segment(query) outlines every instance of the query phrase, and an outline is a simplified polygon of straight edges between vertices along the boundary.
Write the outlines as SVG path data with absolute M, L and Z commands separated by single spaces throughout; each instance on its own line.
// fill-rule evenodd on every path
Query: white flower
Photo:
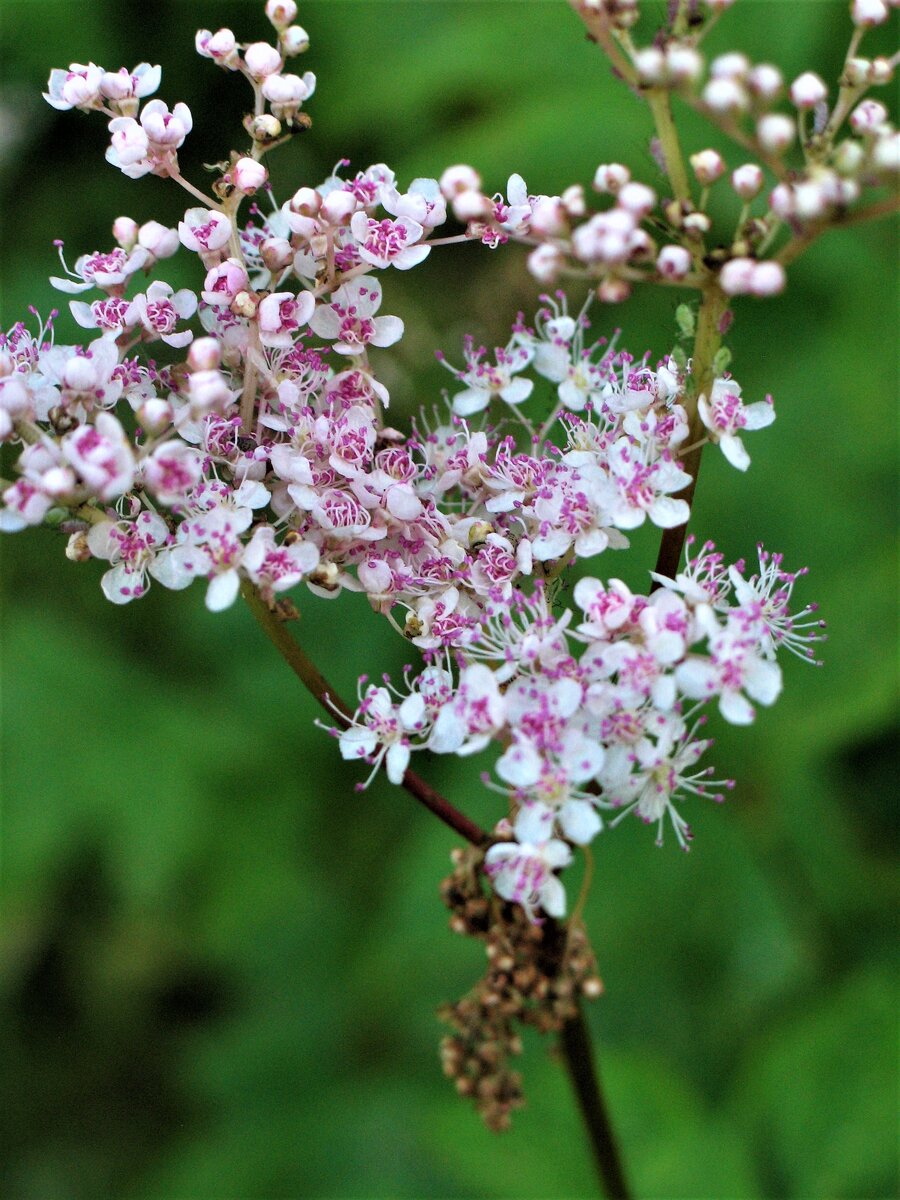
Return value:
M 698 402 L 698 411 L 702 421 L 710 432 L 710 440 L 718 443 L 727 460 L 739 470 L 745 471 L 750 466 L 750 458 L 737 431 L 744 429 L 752 431 L 769 426 L 776 418 L 771 399 L 745 406 L 740 398 L 741 387 L 733 380 L 717 379 L 714 383 L 709 400 L 701 395 Z
M 553 872 L 571 863 L 572 854 L 568 846 L 560 840 L 552 838 L 553 812 L 541 804 L 525 804 L 520 810 L 513 828 L 517 842 L 498 842 L 490 847 L 485 856 L 485 869 L 496 891 L 502 898 L 521 905 L 531 921 L 536 922 L 535 909 L 540 908 L 550 917 L 561 918 L 566 914 L 566 900 L 564 886 Z

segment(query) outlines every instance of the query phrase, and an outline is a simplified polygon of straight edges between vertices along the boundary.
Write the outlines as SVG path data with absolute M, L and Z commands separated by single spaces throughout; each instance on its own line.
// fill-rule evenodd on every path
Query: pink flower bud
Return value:
M 614 277 L 608 277 L 599 284 L 596 294 L 600 302 L 613 304 L 624 302 L 631 295 L 631 285 L 625 280 Z
M 531 231 L 538 236 L 550 237 L 559 235 L 565 232 L 568 224 L 568 215 L 560 199 L 556 197 L 548 197 L 544 196 L 537 201 L 532 211 L 530 225 Z
M 652 188 L 637 182 L 628 182 L 622 186 L 617 195 L 616 200 L 617 205 L 633 215 L 639 217 L 645 216 L 655 207 L 657 198 Z
M 734 77 L 712 78 L 703 90 L 702 96 L 704 104 L 713 112 L 717 114 L 727 114 L 745 111 L 748 106 L 748 96 L 742 84 Z
M 249 287 L 249 279 L 244 265 L 237 258 L 230 258 L 208 270 L 201 293 L 203 300 L 212 307 L 221 308 L 229 307 L 237 294 Z
M 265 12 L 268 19 L 276 29 L 281 30 L 290 25 L 297 15 L 297 4 L 292 0 L 267 0 L 265 7 Z
M 190 375 L 188 381 L 188 389 L 191 413 L 195 418 L 213 411 L 223 412 L 230 404 L 233 398 L 227 380 L 217 369 L 199 370 Z
M 615 194 L 626 184 L 631 180 L 630 170 L 624 165 L 617 163 L 611 164 L 602 164 L 597 168 L 592 185 L 595 191 L 606 194 Z
M 258 189 L 264 185 L 268 177 L 268 172 L 263 164 L 249 157 L 241 157 L 234 165 L 230 173 L 233 182 L 240 191 L 248 195 L 254 194 Z
M 851 7 L 851 19 L 857 27 L 870 27 L 884 23 L 888 19 L 889 9 L 884 0 L 853 0 Z
M 894 174 L 900 171 L 900 134 L 896 132 L 877 138 L 872 155 L 873 163 L 877 169 Z
M 283 54 L 287 57 L 293 57 L 304 52 L 309 48 L 310 40 L 306 30 L 298 25 L 292 25 L 282 33 L 280 43 Z
M 795 79 L 790 88 L 790 97 L 792 102 L 798 109 L 807 110 L 815 107 L 827 98 L 827 87 L 819 76 L 813 72 L 805 72 Z
M 637 52 L 634 56 L 634 63 L 642 83 L 653 85 L 662 82 L 665 76 L 666 60 L 663 51 L 657 47 L 651 46 Z
M 221 356 L 219 344 L 215 338 L 211 337 L 195 338 L 188 351 L 187 364 L 190 371 L 208 371 L 217 369 L 221 360 Z
M 793 215 L 795 210 L 794 195 L 792 188 L 786 184 L 778 184 L 772 191 L 769 198 L 769 206 L 772 212 L 783 220 L 786 220 Z
M 747 258 L 735 258 L 726 263 L 722 268 L 719 275 L 719 283 L 722 290 L 727 295 L 748 294 L 751 290 L 754 271 L 757 266 L 754 260 Z
M 656 266 L 660 275 L 669 279 L 682 279 L 689 273 L 692 261 L 689 251 L 684 247 L 677 245 L 668 245 L 661 248 L 656 261 Z
M 776 295 L 782 292 L 786 285 L 786 277 L 784 269 L 780 263 L 771 260 L 756 264 L 751 274 L 749 291 L 754 295 L 760 297 L 766 297 Z
M 439 183 L 440 189 L 445 199 L 452 200 L 462 192 L 481 192 L 481 177 L 475 169 L 467 165 L 460 164 L 447 168 L 441 176 Z
M 886 58 L 882 56 L 878 56 L 872 60 L 869 71 L 869 82 L 877 86 L 887 84 L 893 79 L 894 73 L 893 60 Z
M 711 149 L 706 149 L 691 155 L 689 161 L 696 177 L 701 186 L 709 186 L 721 177 L 725 170 L 725 162 L 719 153 Z
M 725 79 L 729 78 L 744 81 L 750 69 L 750 64 L 746 56 L 739 52 L 731 52 L 720 56 L 713 60 L 710 66 L 710 76 L 714 79 Z
M 123 216 L 116 219 L 113 224 L 112 229 L 114 239 L 124 250 L 130 250 L 137 240 L 139 229 L 137 222 L 131 218 Z
M 278 50 L 270 44 L 263 42 L 256 42 L 248 46 L 244 53 L 244 64 L 249 74 L 258 81 L 281 70 L 283 64 L 281 56 Z
M 874 100 L 865 100 L 854 109 L 849 118 L 853 131 L 859 135 L 873 135 L 888 121 L 888 110 L 883 104 Z
M 686 215 L 682 222 L 683 229 L 688 233 L 703 235 L 709 231 L 711 227 L 711 221 L 707 214 L 700 212 L 693 212 Z
M 460 222 L 481 221 L 490 219 L 493 212 L 493 202 L 479 191 L 473 190 L 467 190 L 456 193 L 452 200 L 452 208 L 455 216 Z
M 672 41 L 666 49 L 666 68 L 668 76 L 676 83 L 696 83 L 702 74 L 703 68 L 703 58 L 695 48 Z
M 178 233 L 176 229 L 167 227 L 156 221 L 149 221 L 140 227 L 138 235 L 138 244 L 146 249 L 157 260 L 168 258 L 177 252 L 179 245 Z
M 271 272 L 276 273 L 282 271 L 292 263 L 294 255 L 293 247 L 287 239 L 278 237 L 271 237 L 263 240 L 260 245 L 259 250 L 260 255 L 265 265 Z
M 358 207 L 358 201 L 352 193 L 340 190 L 336 190 L 329 193 L 323 200 L 319 210 L 319 217 L 329 225 L 345 225 Z
M 557 279 L 560 271 L 565 263 L 564 255 L 557 247 L 545 244 L 537 247 L 530 254 L 527 261 L 527 267 L 532 276 L 545 285 L 550 285 Z
M 774 113 L 762 116 L 756 126 L 757 138 L 762 148 L 769 154 L 782 155 L 792 144 L 796 135 L 796 128 L 794 122 L 784 114 Z
M 748 86 L 754 95 L 765 101 L 773 101 L 779 96 L 783 87 L 783 78 L 779 69 L 771 64 L 759 64 L 752 68 L 747 77 Z
M 235 70 L 239 65 L 239 58 L 235 36 L 230 29 L 223 28 L 214 33 L 208 30 L 198 30 L 195 39 L 195 49 L 199 55 L 213 59 L 218 65 Z
M 750 201 L 761 192 L 764 182 L 763 170 L 756 163 L 748 163 L 739 167 L 732 173 L 731 180 L 734 190 L 743 201 Z
M 313 217 L 317 215 L 321 206 L 322 198 L 318 191 L 309 187 L 302 187 L 294 193 L 289 203 L 290 210 L 302 216 Z
M 586 207 L 584 189 L 581 184 L 574 184 L 565 189 L 560 198 L 562 204 L 568 216 L 572 218 L 578 218 L 585 215 Z
M 172 405 L 166 400 L 155 398 L 145 401 L 138 409 L 136 415 L 141 428 L 151 436 L 155 436 L 163 432 L 171 422 L 173 413 Z

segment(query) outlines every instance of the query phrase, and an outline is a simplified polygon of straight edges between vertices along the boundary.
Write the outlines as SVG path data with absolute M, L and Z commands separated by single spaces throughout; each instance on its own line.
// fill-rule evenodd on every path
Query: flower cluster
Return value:
M 425 659 L 399 689 L 362 680 L 354 718 L 334 730 L 342 755 L 403 782 L 414 750 L 463 755 L 496 751 L 493 783 L 508 803 L 483 867 L 496 892 L 534 920 L 566 912 L 565 888 L 557 873 L 605 827 L 632 813 L 687 847 L 691 833 L 678 807 L 685 795 L 722 797 L 700 760 L 707 747 L 700 708 L 714 702 L 725 721 L 746 725 L 781 692 L 780 647 L 807 657 L 821 633 L 812 608 L 790 614 L 794 575 L 761 550 L 758 571 L 726 563 L 709 543 L 639 595 L 593 563 L 601 553 L 628 548 L 628 532 L 648 522 L 681 543 L 701 447 L 712 443 L 741 472 L 751 463 L 743 437 L 775 420 L 771 397 L 745 403 L 722 346 L 732 297 L 780 292 L 790 260 L 831 223 L 880 211 L 868 197 L 896 177 L 897 137 L 884 106 L 864 93 L 891 78 L 892 61 L 859 58 L 860 38 L 888 15 L 884 0 L 855 0 L 850 51 L 833 105 L 820 78 L 807 71 L 785 90 L 779 70 L 732 53 L 705 63 L 699 44 L 721 4 L 675 5 L 667 27 L 643 49 L 638 46 L 634 0 L 570 0 L 623 78 L 645 95 L 658 122 L 656 153 L 672 194 L 634 179 L 618 162 L 598 165 L 593 181 L 597 212 L 580 184 L 555 195 L 532 194 L 519 174 L 492 195 L 470 165 L 404 183 L 383 163 L 306 182 L 279 205 L 270 192 L 264 155 L 305 127 L 316 78 L 287 68 L 310 45 L 292 0 L 268 0 L 274 42 L 239 43 L 230 29 L 197 32 L 197 53 L 251 85 L 255 107 L 244 123 L 251 144 L 218 165 L 210 195 L 182 177 L 176 154 L 194 123 L 187 105 L 147 99 L 161 84 L 158 66 L 108 72 L 90 63 L 52 72 L 46 98 L 56 108 L 99 112 L 109 119 L 109 161 L 133 179 L 149 173 L 169 178 L 192 196 L 177 228 L 118 217 L 111 248 L 83 255 L 50 282 L 66 295 L 83 342 L 58 342 L 53 315 L 34 332 L 20 322 L 0 338 L 0 436 L 18 478 L 3 483 L 0 529 L 52 524 L 67 532 L 70 558 L 104 562 L 101 589 L 117 605 L 142 597 L 152 581 L 176 590 L 203 579 L 209 609 L 224 609 L 249 587 L 269 606 L 300 584 L 321 598 L 360 592 Z M 403 432 L 384 423 L 390 397 L 373 354 L 401 340 L 405 323 L 382 307 L 392 270 L 414 270 L 436 247 L 470 242 L 527 244 L 532 275 L 547 286 L 567 276 L 588 299 L 571 313 L 562 290 L 543 296 L 531 325 L 520 313 L 503 346 L 465 345 L 437 356 L 454 381 L 440 403 Z M 700 311 L 680 305 L 681 343 L 657 361 L 591 334 L 590 303 L 619 301 L 643 281 L 700 291 Z M 729 169 L 719 152 L 701 148 L 685 162 L 669 135 L 672 97 L 702 111 L 751 157 Z M 739 210 L 735 228 L 719 239 L 706 208 L 711 187 L 728 178 Z M 176 291 L 158 272 L 173 254 L 193 256 L 197 284 Z M 576 562 L 588 570 L 563 606 L 562 576 Z M 240 217 L 243 200 L 266 192 L 272 211 Z

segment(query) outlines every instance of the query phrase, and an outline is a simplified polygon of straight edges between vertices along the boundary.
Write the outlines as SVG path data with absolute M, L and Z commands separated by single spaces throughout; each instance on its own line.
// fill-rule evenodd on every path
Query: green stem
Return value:
M 339 714 L 349 722 L 353 720 L 353 713 L 290 634 L 283 621 L 278 618 L 253 584 L 247 580 L 241 582 L 241 594 L 260 627 L 307 690 L 331 716 Z M 414 772 L 408 769 L 403 777 L 402 786 L 418 801 L 463 838 L 476 846 L 486 846 L 491 840 L 490 836 L 437 792 Z
M 682 467 L 691 476 L 690 483 L 676 496 L 691 505 L 699 472 L 705 429 L 698 413 L 698 402 L 701 395 L 710 396 L 715 377 L 714 364 L 715 357 L 722 343 L 722 320 L 728 306 L 728 299 L 714 281 L 706 286 L 698 315 L 691 369 L 694 385 L 690 394 L 685 397 L 684 406 L 689 420 L 688 451 L 681 460 Z M 687 531 L 686 524 L 663 531 L 655 569 L 658 574 L 674 579 L 680 565 Z
M 667 175 L 671 183 L 675 197 L 682 203 L 691 203 L 690 185 L 679 137 L 672 114 L 670 93 L 665 89 L 651 88 L 644 93 L 653 116 Z

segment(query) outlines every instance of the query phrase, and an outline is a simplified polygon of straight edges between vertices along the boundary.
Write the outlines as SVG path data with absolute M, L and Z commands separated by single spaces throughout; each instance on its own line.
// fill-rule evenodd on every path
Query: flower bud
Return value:
M 172 406 L 169 401 L 157 398 L 146 400 L 137 410 L 137 419 L 142 429 L 151 436 L 156 436 L 164 431 L 172 421 L 173 411 Z
M 281 30 L 290 25 L 297 15 L 297 4 L 292 0 L 267 0 L 265 7 L 265 12 L 268 19 L 276 29 Z
M 778 184 L 772 191 L 769 197 L 769 207 L 774 214 L 783 220 L 790 218 L 794 213 L 795 207 L 793 190 L 789 184 Z
M 750 277 L 750 293 L 758 297 L 766 297 L 780 294 L 786 286 L 786 276 L 783 266 L 774 260 L 756 263 Z
M 710 76 L 714 79 L 734 79 L 742 82 L 746 77 L 750 69 L 750 62 L 742 52 L 731 52 L 720 56 L 713 60 L 710 66 Z
M 847 139 L 841 143 L 836 149 L 833 160 L 836 170 L 843 175 L 854 175 L 859 171 L 865 158 L 865 149 L 857 140 Z
M 735 258 L 724 264 L 719 274 L 719 284 L 723 292 L 730 296 L 750 293 L 751 285 L 754 270 L 757 264 L 750 258 Z
M 596 292 L 598 299 L 602 302 L 611 304 L 624 302 L 631 295 L 631 285 L 625 280 L 614 277 L 608 277 L 599 284 Z
M 90 550 L 86 533 L 83 531 L 78 531 L 71 534 L 68 540 L 65 550 L 65 555 L 68 560 L 75 562 L 88 562 L 93 556 Z
M 894 67 L 892 61 L 880 55 L 871 61 L 868 78 L 872 84 L 877 86 L 887 84 L 893 79 L 894 73 Z
M 754 163 L 748 163 L 739 167 L 732 173 L 731 180 L 734 190 L 742 200 L 749 201 L 755 198 L 761 191 L 764 183 L 764 176 L 760 167 Z
M 865 100 L 854 109 L 849 118 L 850 124 L 854 132 L 860 135 L 873 135 L 888 121 L 888 110 L 883 104 L 874 100 Z
M 452 200 L 452 206 L 454 214 L 457 220 L 463 223 L 467 223 L 471 221 L 481 221 L 490 219 L 493 213 L 493 202 L 479 191 L 473 190 L 467 190 L 457 193 Z
M 177 229 L 167 227 L 156 221 L 149 221 L 140 227 L 138 234 L 138 244 L 148 250 L 155 260 L 159 260 L 173 256 L 179 248 L 179 238 Z
M 656 261 L 656 268 L 660 275 L 669 279 L 682 279 L 689 273 L 692 261 L 689 251 L 684 247 L 672 244 L 662 247 Z
M 265 144 L 275 141 L 282 134 L 282 124 L 276 116 L 264 113 L 252 117 L 245 125 L 249 134 L 254 141 Z
M 440 189 L 445 199 L 450 200 L 461 193 L 469 191 L 480 192 L 482 179 L 476 170 L 468 165 L 456 165 L 446 169 L 441 176 L 439 183 Z
M 236 315 L 250 319 L 256 316 L 259 305 L 258 297 L 253 292 L 243 289 L 236 293 L 230 305 L 230 310 Z
M 748 106 L 748 99 L 746 91 L 740 82 L 732 76 L 710 80 L 704 89 L 702 95 L 704 104 L 714 113 L 723 115 L 745 111 Z
M 703 70 L 703 59 L 700 53 L 692 47 L 681 44 L 677 42 L 671 42 L 666 50 L 666 68 L 668 76 L 677 84 L 692 84 L 698 82 Z
M 889 10 L 885 0 L 853 0 L 851 7 L 851 19 L 857 27 L 867 28 L 884 23 L 888 18 Z
M 633 215 L 643 217 L 655 207 L 657 198 L 652 188 L 637 182 L 629 182 L 623 185 L 616 196 L 617 205 Z
M 137 242 L 139 226 L 132 218 L 123 216 L 116 219 L 113 224 L 112 229 L 113 236 L 118 245 L 127 251 L 131 249 Z
M 611 164 L 602 164 L 597 168 L 592 185 L 595 191 L 606 194 L 615 194 L 626 184 L 631 180 L 630 170 L 624 165 L 617 163 Z
M 827 97 L 827 87 L 819 76 L 813 72 L 805 72 L 795 79 L 790 88 L 790 97 L 793 104 L 800 110 L 809 110 L 822 103 Z
M 568 215 L 560 198 L 544 196 L 537 200 L 531 214 L 530 227 L 532 233 L 540 237 L 547 237 L 558 236 L 564 233 L 568 225 Z
M 555 282 L 566 261 L 561 250 L 554 246 L 544 244 L 534 249 L 530 254 L 527 260 L 527 267 L 532 276 L 544 285 L 550 285 Z
M 239 66 L 240 62 L 235 36 L 230 29 L 223 28 L 214 33 L 208 30 L 199 30 L 196 35 L 195 42 L 195 47 L 198 54 L 212 59 L 219 65 L 235 71 Z
M 692 212 L 685 216 L 682 223 L 682 227 L 686 233 L 694 235 L 702 235 L 710 231 L 711 224 L 710 218 L 704 213 L 700 212 Z
M 758 64 L 752 68 L 747 77 L 747 83 L 753 95 L 766 102 L 774 101 L 781 93 L 783 86 L 783 78 L 779 69 L 771 64 Z
M 65 497 L 75 490 L 77 483 L 74 472 L 68 467 L 57 466 L 51 468 L 43 473 L 41 477 L 41 487 L 44 492 L 55 498 Z
M 796 135 L 796 128 L 794 122 L 784 114 L 774 113 L 762 116 L 756 126 L 757 138 L 763 150 L 770 154 L 781 155 L 792 145 Z
M 357 209 L 358 205 L 357 199 L 352 193 L 337 190 L 329 193 L 322 201 L 319 212 L 321 219 L 327 223 L 333 225 L 345 224 Z
M 289 207 L 291 211 L 301 216 L 312 217 L 316 216 L 321 206 L 322 198 L 318 191 L 309 187 L 302 187 L 294 193 L 289 203 Z
M 206 371 L 215 370 L 220 365 L 221 355 L 218 341 L 212 337 L 202 337 L 194 340 L 190 345 L 187 356 L 187 366 L 190 371 Z
M 717 181 L 725 171 L 725 162 L 719 153 L 711 149 L 706 149 L 690 156 L 690 163 L 696 177 L 701 186 L 706 187 Z
M 281 34 L 280 43 L 282 53 L 287 57 L 294 57 L 304 52 L 309 48 L 310 40 L 306 30 L 298 25 L 292 25 Z
M 278 237 L 271 237 L 263 240 L 260 245 L 259 252 L 263 262 L 270 272 L 277 273 L 283 271 L 292 263 L 294 255 L 293 247 L 287 239 Z
M 569 218 L 579 218 L 585 215 L 586 209 L 585 197 L 583 185 L 574 183 L 564 190 L 560 198 L 562 204 Z
M 662 50 L 655 46 L 639 50 L 634 56 L 634 62 L 641 82 L 646 85 L 653 85 L 661 83 L 665 79 L 666 67 L 666 59 Z
M 232 400 L 231 391 L 224 376 L 216 369 L 198 370 L 189 376 L 188 387 L 191 415 L 196 418 L 213 411 L 224 411 Z
M 240 191 L 248 195 L 254 194 L 258 189 L 264 185 L 268 177 L 268 172 L 263 164 L 249 157 L 241 157 L 234 165 L 230 173 L 233 182 Z
M 265 42 L 256 42 L 248 46 L 244 53 L 244 64 L 249 74 L 256 80 L 261 80 L 280 71 L 283 65 L 281 55 L 276 48 Z
M 896 173 L 900 170 L 900 133 L 895 132 L 878 138 L 875 144 L 872 155 L 873 165 L 878 169 L 885 172 Z

